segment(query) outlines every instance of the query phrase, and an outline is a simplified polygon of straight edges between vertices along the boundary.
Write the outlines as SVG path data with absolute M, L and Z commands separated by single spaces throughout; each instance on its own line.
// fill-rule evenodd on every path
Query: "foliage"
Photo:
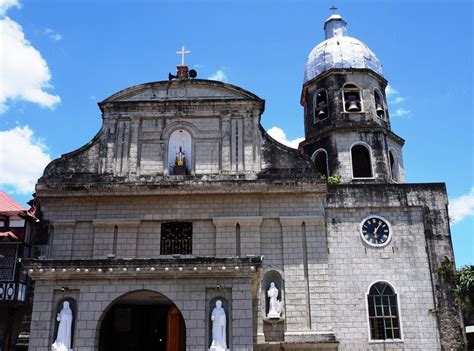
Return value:
M 438 270 L 439 275 L 447 282 L 450 283 L 455 283 L 456 281 L 456 273 L 454 265 L 446 256 L 445 258 L 441 264 L 439 265 Z
M 474 313 L 474 265 L 468 265 L 470 266 L 465 266 L 461 268 L 458 272 L 458 293 L 460 301 L 462 304 L 465 311 L 470 313 Z
M 339 175 L 335 175 L 337 176 L 329 176 L 328 179 L 328 183 L 331 185 L 336 185 L 341 184 L 341 176 Z

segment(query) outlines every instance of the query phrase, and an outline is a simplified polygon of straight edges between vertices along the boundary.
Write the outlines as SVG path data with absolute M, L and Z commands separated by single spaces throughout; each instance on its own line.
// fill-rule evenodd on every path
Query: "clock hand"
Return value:
M 380 229 L 381 223 L 379 223 L 378 227 L 374 230 L 374 234 L 376 235 L 378 231 L 379 227 Z

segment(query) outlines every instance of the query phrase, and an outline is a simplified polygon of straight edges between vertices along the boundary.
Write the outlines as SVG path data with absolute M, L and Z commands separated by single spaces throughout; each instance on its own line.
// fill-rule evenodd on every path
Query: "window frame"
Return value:
M 350 114 L 360 114 L 365 113 L 365 112 L 362 95 L 362 89 L 356 84 L 352 82 L 348 82 L 343 85 L 342 90 L 342 96 L 343 110 L 342 108 L 343 113 Z M 346 105 L 345 96 L 346 92 L 354 92 L 358 93 L 359 97 L 360 105 L 360 111 L 347 111 L 346 109 Z M 355 87 L 346 88 L 350 85 L 354 86 Z
M 351 174 L 352 180 L 370 180 L 375 179 L 374 165 L 372 149 L 369 144 L 366 143 L 362 141 L 356 141 L 350 146 L 349 150 L 350 160 Z M 369 152 L 370 159 L 371 173 L 371 177 L 354 177 L 354 172 L 352 158 L 352 151 L 353 147 L 358 145 L 361 145 L 367 148 Z
M 317 89 L 313 97 L 313 124 L 320 122 L 329 118 L 329 102 L 327 89 L 323 88 Z M 317 106 L 318 94 L 322 91 L 324 91 L 326 95 L 326 117 L 325 117 L 321 119 L 318 118 L 316 112 Z
M 366 314 L 368 343 L 371 344 L 396 343 L 404 343 L 404 330 L 402 320 L 402 313 L 400 308 L 401 302 L 401 298 L 400 294 L 391 282 L 383 279 L 374 280 L 368 287 L 365 294 Z M 368 299 L 372 286 L 377 283 L 383 283 L 388 285 L 393 291 L 396 297 L 398 314 L 398 320 L 400 332 L 400 339 L 372 339 L 370 324 L 369 306 Z
M 398 154 L 394 148 L 393 147 L 389 147 L 388 152 L 388 160 L 389 170 L 390 180 L 396 183 L 400 183 L 400 165 L 399 161 Z M 396 168 L 396 173 L 397 177 L 395 179 L 393 176 L 393 171 L 390 159 L 390 155 L 392 155 L 394 160 L 394 165 Z
M 326 169 L 327 177 L 331 176 L 330 175 L 329 170 L 328 153 L 327 152 L 324 148 L 320 148 L 313 152 L 313 153 L 311 157 L 312 160 L 315 166 L 316 166 L 316 162 L 315 164 L 316 157 L 319 153 L 324 152 L 326 156 Z
M 377 88 L 375 88 L 374 91 L 374 102 L 375 114 L 378 119 L 385 121 L 387 121 L 387 109 L 384 97 L 380 90 Z M 377 113 L 376 95 L 378 94 L 383 111 L 383 117 L 379 117 Z
M 192 221 L 165 221 L 160 223 L 160 251 L 159 255 L 161 256 L 165 256 L 182 255 L 182 256 L 189 255 L 193 255 L 193 228 L 194 226 Z M 190 227 L 190 239 L 188 239 L 189 243 L 188 244 L 188 248 L 190 252 L 180 253 L 169 253 L 165 252 L 165 247 L 163 246 L 163 242 L 168 239 L 164 239 L 164 230 L 165 226 L 170 225 L 178 225 L 176 224 L 189 225 Z M 173 235 L 177 235 L 171 232 L 168 234 Z M 182 241 L 187 240 L 185 239 L 181 239 Z

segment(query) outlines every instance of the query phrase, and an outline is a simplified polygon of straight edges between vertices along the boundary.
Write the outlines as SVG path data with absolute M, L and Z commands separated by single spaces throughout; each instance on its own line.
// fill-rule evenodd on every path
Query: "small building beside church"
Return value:
M 48 227 L 48 239 L 36 247 L 39 258 L 22 262 L 35 283 L 29 350 L 48 350 L 62 342 L 75 350 L 200 350 L 221 351 L 230 350 L 462 350 L 463 344 L 462 324 L 449 279 L 453 259 L 445 184 L 405 184 L 403 156 L 403 139 L 392 131 L 385 91 L 387 85 L 378 58 L 364 43 L 347 35 L 346 22 L 339 14 L 333 14 L 324 23 L 325 39 L 312 50 L 306 64 L 301 99 L 304 110 L 305 139 L 296 151 L 273 140 L 259 123 L 266 103 L 248 90 L 226 83 L 200 79 L 183 63 L 169 80 L 142 84 L 121 90 L 99 103 L 103 126 L 88 144 L 49 163 L 36 187 L 36 198 Z M 64 339 L 60 317 L 73 314 Z

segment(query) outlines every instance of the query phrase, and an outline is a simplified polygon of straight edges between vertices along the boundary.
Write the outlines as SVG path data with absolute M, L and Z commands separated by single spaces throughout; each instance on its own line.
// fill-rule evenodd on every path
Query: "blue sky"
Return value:
M 277 136 L 291 142 L 303 136 L 303 109 L 299 104 L 305 59 L 312 48 L 324 39 L 323 22 L 330 14 L 331 1 L 310 1 L 120 1 L 0 0 L 2 54 L 0 105 L 0 186 L 23 204 L 29 199 L 35 182 L 47 162 L 88 142 L 100 128 L 101 118 L 97 103 L 121 89 L 145 82 L 167 79 L 168 72 L 174 72 L 180 58 L 175 53 L 184 44 L 192 52 L 185 61 L 198 70 L 198 77 L 219 79 L 242 87 L 267 100 L 262 125 Z M 455 221 L 451 227 L 457 265 L 474 264 L 473 79 L 473 6 L 471 1 L 346 1 L 336 2 L 340 14 L 348 21 L 348 34 L 366 43 L 382 61 L 384 76 L 390 83 L 389 108 L 393 131 L 405 139 L 404 158 L 407 181 L 413 183 L 446 182 L 451 205 L 450 212 Z

